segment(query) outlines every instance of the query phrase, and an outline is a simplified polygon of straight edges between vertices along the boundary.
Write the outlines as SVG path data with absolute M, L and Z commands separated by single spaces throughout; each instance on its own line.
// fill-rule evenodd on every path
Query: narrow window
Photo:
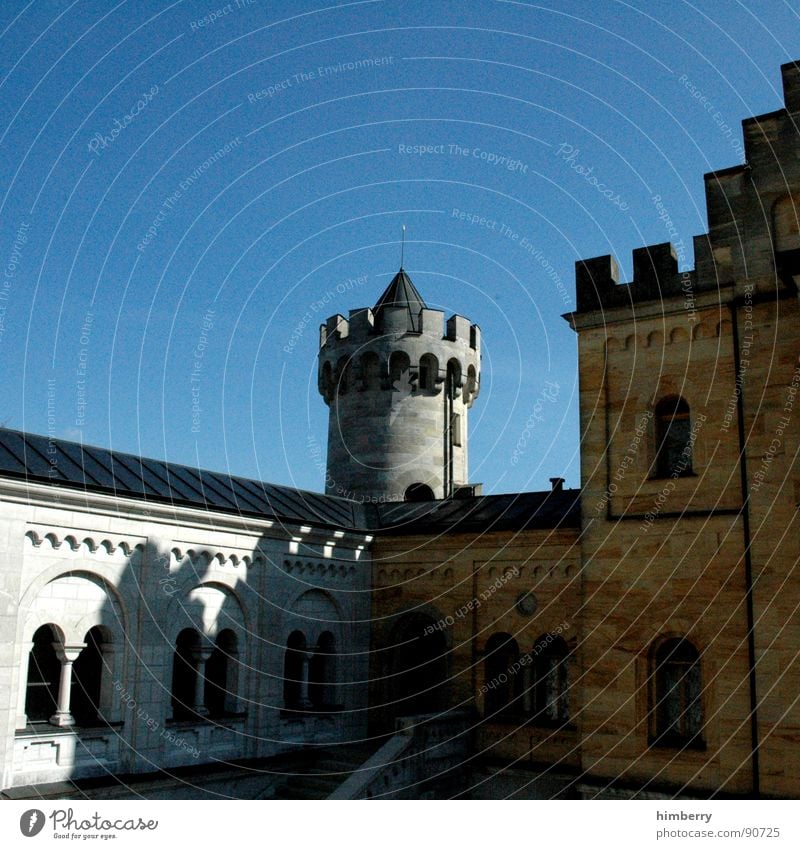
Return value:
M 210 717 L 223 717 L 237 712 L 236 703 L 236 693 L 238 682 L 238 659 L 237 640 L 233 631 L 226 629 L 221 632 L 217 638 L 214 649 L 206 662 L 204 701 Z
M 380 389 L 380 362 L 378 356 L 373 352 L 366 352 L 361 359 L 361 368 L 363 384 L 363 388 L 367 390 Z
M 408 356 L 405 352 L 393 352 L 390 358 L 390 380 L 394 391 L 403 393 L 411 391 L 410 382 L 410 360 Z
M 187 628 L 180 632 L 176 641 L 176 646 L 173 658 L 173 668 L 171 692 L 171 701 L 174 719 L 185 719 L 196 718 L 195 705 L 197 678 L 197 655 L 200 643 L 199 634 L 193 629 Z
M 294 631 L 289 636 L 284 658 L 284 708 L 289 709 L 296 709 L 301 706 L 302 702 L 303 689 L 306 681 L 305 675 L 306 655 L 306 640 L 301 631 Z
M 460 414 L 453 413 L 451 418 L 452 445 L 461 447 L 462 443 L 462 419 Z
M 692 475 L 692 445 L 690 419 L 690 409 L 688 403 L 681 397 L 673 396 L 661 400 L 655 408 L 656 440 L 657 453 L 656 460 L 656 476 L 662 478 Z
M 651 675 L 654 682 L 653 703 L 651 711 L 654 723 L 651 741 L 654 745 L 671 746 L 697 745 L 701 742 L 702 722 L 700 661 L 698 652 L 687 639 L 670 639 L 661 643 L 653 654 Z
M 43 625 L 34 634 L 29 658 L 25 710 L 29 722 L 47 722 L 56 710 L 61 665 L 57 657 L 53 644 L 56 639 L 51 625 Z
M 101 695 L 103 678 L 111 673 L 105 666 L 103 650 L 105 642 L 100 627 L 93 627 L 84 637 L 85 646 L 73 665 L 70 710 L 77 725 L 86 726 L 97 725 L 101 720 Z
M 532 683 L 533 693 L 533 711 L 535 722 L 545 725 L 566 723 L 569 719 L 569 683 L 568 676 L 569 650 L 563 638 L 549 634 L 540 638 L 534 646 L 533 679 Z
M 317 710 L 332 710 L 335 706 L 335 641 L 332 633 L 327 631 L 320 635 L 315 651 L 309 663 L 309 698 L 313 707 Z
M 339 359 L 337 366 L 337 378 L 338 394 L 341 395 L 347 393 L 349 387 L 350 371 L 350 359 L 343 357 Z
M 418 383 L 420 391 L 427 392 L 434 392 L 436 379 L 438 375 L 438 362 L 435 356 L 431 354 L 425 354 L 420 358 L 419 367 L 419 379 Z

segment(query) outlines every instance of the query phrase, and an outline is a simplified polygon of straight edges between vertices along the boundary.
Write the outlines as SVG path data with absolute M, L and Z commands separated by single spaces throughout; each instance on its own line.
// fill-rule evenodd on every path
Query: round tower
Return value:
M 447 498 L 468 483 L 467 413 L 480 389 L 480 329 L 458 314 L 446 319 L 443 311 L 429 309 L 402 267 L 373 308 L 351 310 L 347 319 L 337 313 L 321 326 L 318 386 L 330 410 L 329 418 L 326 493 L 372 502 Z

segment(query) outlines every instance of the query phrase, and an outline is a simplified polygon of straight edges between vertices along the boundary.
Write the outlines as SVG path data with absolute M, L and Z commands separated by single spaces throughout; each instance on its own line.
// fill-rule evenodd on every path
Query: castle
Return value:
M 0 431 L 0 695 L 0 758 L 5 795 L 40 795 L 54 781 L 185 772 L 200 764 L 248 763 L 261 780 L 256 789 L 242 783 L 240 795 L 356 798 L 469 793 L 474 796 L 800 797 L 800 575 L 798 428 L 800 381 L 798 291 L 800 276 L 800 64 L 783 65 L 785 108 L 743 122 L 746 164 L 705 175 L 709 232 L 694 239 L 695 270 L 679 272 L 674 247 L 662 243 L 633 251 L 633 280 L 623 284 L 609 255 L 576 263 L 576 309 L 565 317 L 578 336 L 580 384 L 581 488 L 569 491 L 557 477 L 550 491 L 484 496 L 468 477 L 467 415 L 480 389 L 480 331 L 465 318 L 430 310 L 402 268 L 373 308 L 330 317 L 321 330 L 319 390 L 330 409 L 326 494 L 316 494 L 12 431 Z M 271 765 L 302 756 L 294 785 L 280 784 Z

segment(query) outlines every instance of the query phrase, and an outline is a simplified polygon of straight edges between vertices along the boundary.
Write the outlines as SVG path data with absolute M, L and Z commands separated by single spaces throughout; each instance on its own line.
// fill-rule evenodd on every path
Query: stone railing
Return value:
M 355 771 L 327 798 L 332 799 L 419 799 L 447 798 L 457 793 L 466 786 L 469 768 L 468 758 L 472 749 L 470 744 L 475 722 L 472 715 L 464 711 L 403 717 L 396 721 L 396 733 L 361 767 Z

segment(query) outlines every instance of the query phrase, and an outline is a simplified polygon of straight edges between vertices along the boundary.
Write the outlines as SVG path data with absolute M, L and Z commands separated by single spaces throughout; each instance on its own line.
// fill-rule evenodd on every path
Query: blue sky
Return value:
M 574 307 L 574 262 L 610 252 L 628 275 L 632 249 L 669 238 L 652 197 L 659 194 L 687 248 L 682 267 L 692 267 L 691 237 L 706 230 L 702 173 L 742 162 L 740 120 L 782 107 L 779 64 L 800 57 L 800 20 L 790 4 L 566 2 L 280 2 L 4 2 L 0 6 L 0 260 L 4 265 L 0 309 L 1 422 L 12 427 L 318 490 L 324 478 L 311 444 L 325 445 L 328 412 L 316 389 L 317 326 L 327 315 L 374 303 L 398 268 L 402 224 L 407 226 L 405 267 L 430 306 L 466 315 L 483 330 L 483 380 L 470 420 L 471 479 L 493 492 L 541 489 L 557 474 L 578 486 L 577 339 L 561 316 Z M 587 169 L 607 190 L 604 194 L 580 172 Z

